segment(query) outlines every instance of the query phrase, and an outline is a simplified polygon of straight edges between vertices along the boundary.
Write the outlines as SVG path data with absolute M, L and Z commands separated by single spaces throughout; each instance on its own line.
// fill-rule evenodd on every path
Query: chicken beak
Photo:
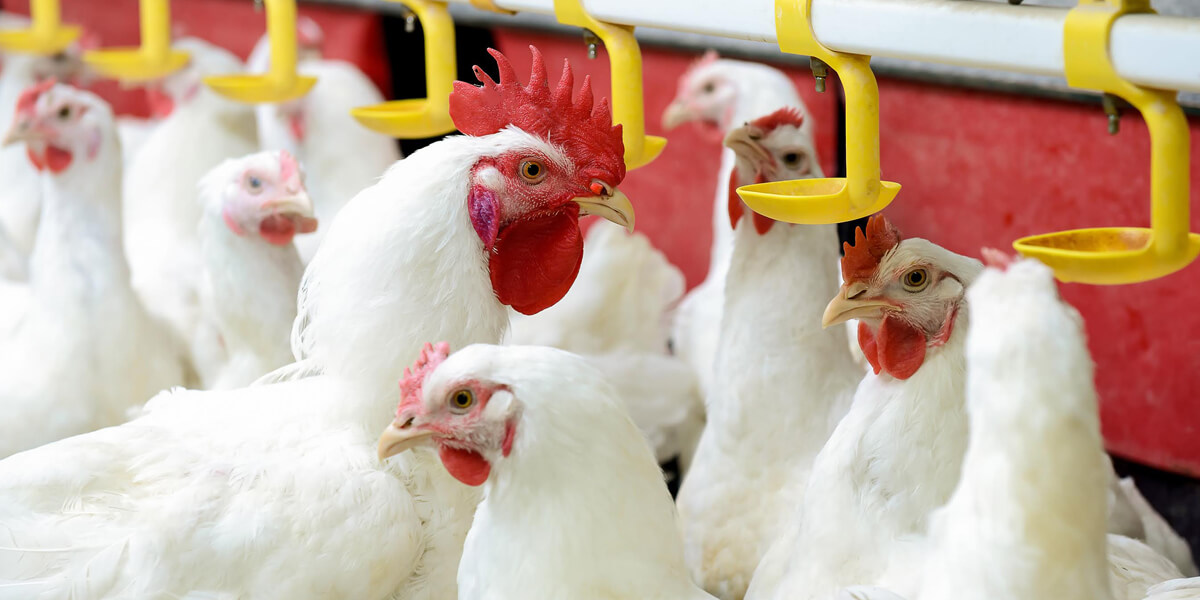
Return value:
M 318 222 L 315 216 L 312 202 L 308 195 L 302 192 L 299 194 L 282 197 L 271 200 L 264 204 L 263 208 L 274 214 L 285 216 L 295 223 L 297 233 L 311 233 L 317 230 Z
M 9 146 L 16 143 L 31 141 L 37 137 L 31 124 L 28 120 L 15 120 L 1 142 L 0 146 Z
M 593 215 L 599 216 L 623 227 L 632 234 L 634 229 L 635 219 L 635 213 L 632 204 L 625 194 L 618 189 L 613 189 L 611 193 L 594 196 L 574 198 L 573 201 L 580 206 L 580 216 Z
M 394 422 L 385 429 L 378 442 L 377 455 L 381 461 L 395 455 L 403 452 L 419 445 L 425 444 L 430 442 L 433 434 L 430 430 L 414 427 L 410 425 L 406 427 L 398 426 Z
M 723 144 L 735 152 L 738 157 L 756 166 L 760 172 L 763 166 L 771 165 L 771 156 L 759 141 L 762 135 L 762 131 L 751 125 L 744 125 L 730 131 L 723 140 Z
M 858 298 L 866 289 L 865 284 L 855 283 L 843 285 L 838 294 L 827 306 L 822 317 L 822 327 L 826 328 L 853 319 L 882 318 L 884 312 L 896 308 L 890 303 L 878 299 Z
M 675 100 L 667 107 L 662 116 L 662 125 L 665 130 L 670 130 L 693 119 L 693 115 L 682 100 Z

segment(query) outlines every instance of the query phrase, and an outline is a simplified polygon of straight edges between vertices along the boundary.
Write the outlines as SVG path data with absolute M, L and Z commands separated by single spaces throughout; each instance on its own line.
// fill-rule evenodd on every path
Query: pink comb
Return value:
M 297 41 L 300 46 L 319 50 L 323 44 L 324 40 L 324 32 L 318 23 L 310 17 L 301 15 L 297 20 Z
M 679 96 L 687 92 L 687 88 L 692 77 L 701 69 L 715 62 L 719 59 L 718 53 L 712 49 L 708 49 L 702 56 L 691 63 L 679 79 Z
M 985 266 L 1005 271 L 1016 261 L 1016 256 L 1000 250 L 984 246 L 981 250 L 981 255 Z
M 795 107 L 784 107 L 772 113 L 754 120 L 749 124 L 765 132 L 769 132 L 782 125 L 791 125 L 799 128 L 803 126 L 804 118 Z
M 865 233 L 861 227 L 855 229 L 855 244 L 844 243 L 844 256 L 841 263 L 844 282 L 859 281 L 869 279 L 878 267 L 883 257 L 900 243 L 902 238 L 900 232 L 879 213 L 869 218 Z
M 397 412 L 398 418 L 405 408 L 415 405 L 419 406 L 422 400 L 422 385 L 427 376 L 433 372 L 450 354 L 450 347 L 448 342 L 440 342 L 436 344 L 426 343 L 423 347 L 420 355 L 414 365 L 405 369 L 400 383 L 401 399 Z
M 573 74 L 569 61 L 565 60 L 561 77 L 555 90 L 551 93 L 541 53 L 534 46 L 530 46 L 532 57 L 531 77 L 528 85 L 522 86 L 509 60 L 501 52 L 491 49 L 487 50 L 496 60 L 501 80 L 497 84 L 478 65 L 473 68 L 482 88 L 457 80 L 449 99 L 449 111 L 454 124 L 464 134 L 478 136 L 494 134 L 510 125 L 561 145 L 572 160 L 596 166 L 608 184 L 616 186 L 625 174 L 621 126 L 613 125 L 608 100 L 604 98 L 594 105 L 589 77 L 584 78 L 578 98 L 573 98 Z
M 282 180 L 286 182 L 294 177 L 298 176 L 299 168 L 297 161 L 287 150 L 280 150 L 280 176 Z
M 16 105 L 16 114 L 21 114 L 32 113 L 37 102 L 41 95 L 49 90 L 57 84 L 56 78 L 50 78 L 39 83 L 33 85 L 22 91 L 17 100 Z

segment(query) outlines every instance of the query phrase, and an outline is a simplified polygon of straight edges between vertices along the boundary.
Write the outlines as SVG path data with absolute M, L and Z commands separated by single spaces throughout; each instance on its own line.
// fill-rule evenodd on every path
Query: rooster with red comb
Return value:
M 499 83 L 480 75 L 483 88 L 458 83 L 450 100 L 451 116 L 465 134 L 432 144 L 392 166 L 379 182 L 351 199 L 332 225 L 304 276 L 292 342 L 297 361 L 249 388 L 218 392 L 174 391 L 152 399 L 142 416 L 126 424 L 24 452 L 0 463 L 0 595 L 18 585 L 20 597 L 91 599 L 121 597 L 353 598 L 366 600 L 454 598 L 459 557 L 480 493 L 448 475 L 433 452 L 420 449 L 381 463 L 376 454 L 377 435 L 391 421 L 397 386 L 427 340 L 447 340 L 453 347 L 500 342 L 510 307 L 531 314 L 556 302 L 573 283 L 582 254 L 581 214 L 597 214 L 631 227 L 634 212 L 616 187 L 625 175 L 620 129 L 613 126 L 606 100 L 594 105 L 587 80 L 575 95 L 569 65 L 552 89 L 536 49 L 532 79 L 522 86 L 507 59 L 493 50 L 501 75 Z

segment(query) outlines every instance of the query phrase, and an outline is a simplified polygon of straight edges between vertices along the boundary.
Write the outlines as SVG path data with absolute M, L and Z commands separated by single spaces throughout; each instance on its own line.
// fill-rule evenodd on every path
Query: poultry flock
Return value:
M 0 81 L 4 142 L 0 164 L 0 365 L 0 504 L 0 599 L 499 599 L 1123 600 L 1200 598 L 1200 579 L 1187 544 L 1111 466 L 1100 436 L 1092 365 L 1079 315 L 1059 297 L 1051 272 L 1039 263 L 981 249 L 982 261 L 903 234 L 879 214 L 840 249 L 834 227 L 781 224 L 750 211 L 732 190 L 743 184 L 824 176 L 813 135 L 817 125 L 787 75 L 771 67 L 705 55 L 684 75 L 663 120 L 666 128 L 697 122 L 722 143 L 722 167 L 713 177 L 713 246 L 707 279 L 686 295 L 683 275 L 635 226 L 633 206 L 618 188 L 626 174 L 621 137 L 608 105 L 565 63 L 554 83 L 536 47 L 527 79 L 494 49 L 499 81 L 475 69 L 479 85 L 456 81 L 449 108 L 459 132 L 401 159 L 394 141 L 352 125 L 346 111 L 384 98 L 355 66 L 322 57 L 320 27 L 300 20 L 301 68 L 322 81 L 302 100 L 255 108 L 226 101 L 201 84 L 205 74 L 266 68 L 269 49 L 262 41 L 247 62 L 203 39 L 178 40 L 193 58 L 186 68 L 146 87 L 157 117 L 146 122 L 115 116 L 106 101 L 84 89 L 77 46 L 56 57 L 5 56 Z M 659 464 L 676 458 L 684 476 L 676 502 Z M 584 233 L 583 216 L 603 217 Z

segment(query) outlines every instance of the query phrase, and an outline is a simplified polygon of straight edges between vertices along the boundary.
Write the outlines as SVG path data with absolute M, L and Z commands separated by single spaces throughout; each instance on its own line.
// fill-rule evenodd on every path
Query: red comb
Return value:
M 804 120 L 804 116 L 794 107 L 785 107 L 750 122 L 751 125 L 765 132 L 768 132 L 782 125 L 791 125 L 799 128 L 803 126 Z
M 53 87 L 57 82 L 55 78 L 50 78 L 33 85 L 22 91 L 17 100 L 16 105 L 16 114 L 31 113 L 41 95 Z
M 457 128 L 464 134 L 478 136 L 494 134 L 511 125 L 533 135 L 541 137 L 563 148 L 571 159 L 598 169 L 596 176 L 615 186 L 623 179 L 625 172 L 620 124 L 613 126 L 608 100 L 604 97 L 594 106 L 589 77 L 584 78 L 578 97 L 573 99 L 573 75 L 569 62 L 565 60 L 562 74 L 556 89 L 551 93 L 542 56 L 535 46 L 530 46 L 532 57 L 532 73 L 528 85 L 522 86 L 509 60 L 497 50 L 487 49 L 496 60 L 501 80 L 497 84 L 478 65 L 473 68 L 482 88 L 457 80 L 449 99 L 450 115 Z
M 450 347 L 447 341 L 434 344 L 426 343 L 423 347 L 420 355 L 414 365 L 405 369 L 400 383 L 401 399 L 397 412 L 398 418 L 403 409 L 414 404 L 420 405 L 422 399 L 421 395 L 423 382 L 430 373 L 450 355 Z
M 861 227 L 855 229 L 855 244 L 844 243 L 844 256 L 841 262 L 843 282 L 859 281 L 869 279 L 878 267 L 883 257 L 900 243 L 902 239 L 900 232 L 880 214 L 869 217 L 865 233 Z

